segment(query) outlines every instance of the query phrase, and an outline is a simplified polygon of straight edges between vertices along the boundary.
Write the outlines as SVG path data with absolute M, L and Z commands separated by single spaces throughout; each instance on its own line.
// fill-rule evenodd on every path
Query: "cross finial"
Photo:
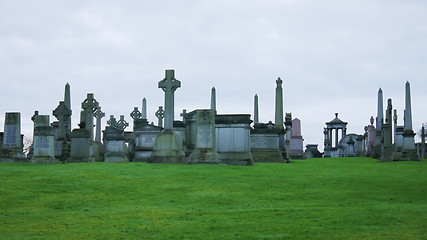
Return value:
M 134 107 L 133 113 L 132 111 L 130 114 L 131 118 L 133 118 L 135 120 L 139 119 L 140 117 L 141 119 L 141 113 L 138 109 L 138 107 Z

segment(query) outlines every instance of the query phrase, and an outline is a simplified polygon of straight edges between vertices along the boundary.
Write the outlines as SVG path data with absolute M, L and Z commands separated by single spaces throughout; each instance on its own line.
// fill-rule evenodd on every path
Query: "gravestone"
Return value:
M 101 143 L 101 120 L 104 116 L 105 118 L 105 114 L 101 109 L 101 107 L 99 107 L 95 110 L 94 115 L 95 119 L 96 117 L 96 129 L 95 142 L 100 143 Z
M 254 124 L 254 128 L 250 130 L 250 149 L 253 159 L 255 163 L 263 162 L 284 163 L 285 159 L 283 157 L 282 152 L 279 147 L 279 135 L 284 135 L 284 129 L 275 128 L 273 123 L 271 121 L 268 123 L 260 123 Z
M 367 133 L 366 148 L 366 154 L 367 156 L 371 156 L 374 147 L 376 135 L 376 129 L 373 125 L 374 121 L 373 115 L 372 117 L 371 115 L 370 124 L 367 129 Z
M 382 152 L 380 159 L 381 162 L 393 161 L 392 152 L 392 100 L 388 98 L 388 103 L 386 113 L 386 117 L 385 122 L 382 127 L 383 129 L 383 136 L 384 136 Z
M 186 115 L 187 129 L 188 134 L 189 132 L 189 139 L 187 144 L 187 148 L 192 151 L 187 160 L 187 164 L 217 164 L 221 163 L 220 157 L 215 148 L 216 141 L 215 132 L 215 120 L 216 110 L 212 108 L 208 110 L 202 109 L 191 112 Z
M 283 140 L 279 135 L 279 143 L 282 147 L 282 144 L 284 144 L 284 148 L 281 148 L 283 156 L 289 164 L 291 158 L 290 153 L 290 143 L 292 135 L 292 114 L 290 113 L 286 113 L 285 120 L 284 125 L 285 123 L 285 134 Z M 281 143 L 282 140 L 285 143 Z
M 253 165 L 253 157 L 250 151 L 250 125 L 252 122 L 250 119 L 250 114 L 222 114 L 220 115 L 216 115 L 215 121 L 216 133 L 216 150 L 219 154 L 222 162 L 231 165 Z
M 303 143 L 304 139 L 301 135 L 301 121 L 297 118 L 296 118 L 292 120 L 292 128 L 290 142 L 290 148 L 289 152 L 290 158 L 295 159 L 303 159 L 306 157 L 304 156 Z
M 306 145 L 305 156 L 307 158 L 322 158 L 323 154 L 318 150 L 318 144 L 308 144 Z
M 132 139 L 130 145 L 132 146 L 131 161 L 136 162 L 147 162 L 150 156 L 153 149 L 156 137 L 160 134 L 162 128 L 148 123 L 147 119 L 140 119 L 136 118 L 138 119 L 134 119 Z
M 104 157 L 104 162 L 115 163 L 122 163 L 129 162 L 127 155 L 127 147 L 125 143 L 124 129 L 129 125 L 124 119 L 123 115 L 120 116 L 120 120 L 118 122 L 111 114 L 110 119 L 107 123 L 110 125 L 105 128 L 104 132 L 104 139 L 105 150 Z
M 70 158 L 66 160 L 69 163 L 92 162 L 96 161 L 93 156 L 93 149 L 91 146 L 92 141 L 91 140 L 91 133 L 86 127 L 87 114 L 83 111 L 81 111 L 80 118 L 80 122 L 79 126 L 80 128 L 72 130 L 71 135 Z
M 70 117 L 71 119 L 72 112 L 64 101 L 60 101 L 57 107 L 52 113 L 59 121 L 52 125 L 54 130 L 54 137 L 55 141 L 54 145 L 55 157 L 61 161 L 65 161 L 70 155 L 69 148 L 70 150 L 70 140 L 71 134 L 67 131 L 69 131 Z
M 54 147 L 55 145 L 55 141 L 53 131 L 53 127 L 50 126 L 49 115 L 35 115 L 34 127 L 33 148 L 33 155 L 30 161 L 35 164 L 51 164 L 59 162 L 55 157 Z
M 165 78 L 159 82 L 158 87 L 162 89 L 165 93 L 165 100 L 164 107 L 165 105 L 164 118 L 164 131 L 159 134 L 156 139 L 150 159 L 147 161 L 150 163 L 183 163 L 185 155 L 182 140 L 178 135 L 173 132 L 174 112 L 174 93 L 177 88 L 181 87 L 181 82 L 174 77 L 174 70 L 166 70 Z
M 19 112 L 9 112 L 5 114 L 5 119 L 2 148 L 0 153 L 0 157 L 1 161 L 8 162 L 28 162 L 25 157 L 23 153 L 23 147 L 22 142 L 23 142 L 21 134 L 21 120 Z

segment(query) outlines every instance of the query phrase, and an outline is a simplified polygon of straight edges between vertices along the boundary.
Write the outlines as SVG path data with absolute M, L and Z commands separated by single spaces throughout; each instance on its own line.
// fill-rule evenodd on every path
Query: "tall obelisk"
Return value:
M 71 102 L 70 91 L 70 87 L 69 83 L 66 83 L 65 88 L 64 98 L 64 102 L 65 106 L 69 108 L 70 111 L 71 109 Z M 71 116 L 69 116 L 65 123 L 65 135 L 66 139 L 70 140 L 71 130 Z
M 276 85 L 275 107 L 275 127 L 279 128 L 283 128 L 284 123 L 283 118 L 283 91 L 282 84 L 283 82 L 280 77 L 276 80 L 277 87 Z
M 378 92 L 378 102 L 377 109 L 376 128 L 376 135 L 374 147 L 372 154 L 372 157 L 375 158 L 379 159 L 381 157 L 382 145 L 382 140 L 383 136 L 382 135 L 383 115 L 383 92 L 381 88 L 380 88 Z
M 255 94 L 254 99 L 254 125 L 259 123 L 259 116 L 258 101 L 258 96 L 259 95 Z
M 419 160 L 415 147 L 415 142 L 414 138 L 415 134 L 412 128 L 412 119 L 411 104 L 410 85 L 409 80 L 407 83 L 406 81 L 405 92 L 405 99 L 404 122 L 403 144 L 402 151 L 402 159 L 400 160 L 406 160 L 419 161 Z

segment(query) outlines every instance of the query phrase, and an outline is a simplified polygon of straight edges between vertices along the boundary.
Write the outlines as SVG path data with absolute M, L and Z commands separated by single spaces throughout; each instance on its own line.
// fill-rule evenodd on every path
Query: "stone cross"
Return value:
M 60 101 L 58 106 L 52 113 L 58 120 L 59 124 L 58 135 L 58 140 L 64 140 L 67 138 L 67 134 L 66 129 L 67 123 L 72 113 L 72 112 L 65 103 L 64 101 Z
M 158 125 L 159 127 L 163 127 L 163 123 L 162 125 L 164 116 L 164 111 L 162 106 L 159 106 L 159 108 L 157 112 L 156 111 L 155 115 L 158 119 Z
M 96 129 L 95 142 L 101 143 L 101 119 L 106 116 L 105 115 L 104 111 L 103 113 L 100 106 L 99 109 L 98 107 L 94 113 L 94 117 L 96 118 Z
M 37 117 L 39 115 L 39 111 L 35 111 L 33 116 L 31 118 L 32 121 L 35 122 L 36 115 Z
M 283 128 L 283 91 L 282 84 L 283 82 L 280 77 L 276 80 L 277 87 L 276 85 L 276 99 L 275 104 L 276 102 L 275 109 L 275 127 L 279 128 Z
M 94 98 L 94 94 L 92 93 L 88 93 L 87 96 L 87 98 L 83 101 L 81 106 L 85 113 L 85 125 L 86 123 L 85 128 L 86 129 L 90 131 L 90 136 L 91 142 L 93 139 L 93 114 L 99 106 L 99 104 Z
M 107 122 L 108 125 L 112 127 L 118 127 L 117 122 L 117 121 L 114 116 L 115 115 L 110 115 L 110 118 Z
M 141 112 L 139 112 L 138 107 L 134 107 L 134 109 L 130 114 L 131 118 L 135 120 L 140 119 L 141 117 Z
M 184 108 L 182 113 L 180 113 L 180 115 L 183 119 L 183 122 L 185 125 L 186 121 L 186 117 L 185 116 L 187 112 L 186 109 L 185 110 Z
M 172 130 L 173 128 L 174 112 L 174 92 L 175 92 L 177 88 L 181 87 L 181 82 L 174 77 L 174 70 L 166 70 L 165 74 L 165 78 L 158 83 L 158 87 L 162 89 L 165 93 L 165 110 L 164 114 L 165 128 L 167 130 Z
M 120 119 L 117 123 L 117 125 L 120 129 L 124 130 L 125 128 L 129 126 L 129 123 L 125 121 L 124 116 L 125 115 L 120 115 Z
M 143 98 L 142 103 L 142 109 L 141 118 L 143 119 L 147 119 L 147 107 L 146 98 Z

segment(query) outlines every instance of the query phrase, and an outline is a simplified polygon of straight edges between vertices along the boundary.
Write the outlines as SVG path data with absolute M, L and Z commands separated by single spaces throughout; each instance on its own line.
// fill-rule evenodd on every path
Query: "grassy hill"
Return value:
M 380 163 L 370 158 L 331 158 L 296 160 L 289 164 L 258 164 L 252 166 L 200 165 L 163 165 L 140 163 L 117 164 L 97 163 L 42 165 L 0 163 L 0 239 L 427 239 L 427 187 L 426 160 L 419 162 L 398 162 Z

